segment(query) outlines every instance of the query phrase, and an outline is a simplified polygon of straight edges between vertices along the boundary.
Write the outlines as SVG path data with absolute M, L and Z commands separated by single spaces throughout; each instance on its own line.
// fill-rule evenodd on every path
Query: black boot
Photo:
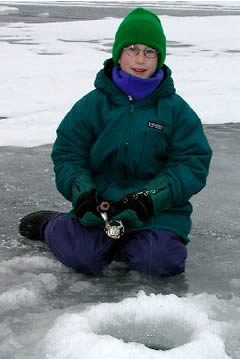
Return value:
M 64 214 L 64 213 L 57 212 L 51 211 L 39 211 L 37 212 L 31 213 L 27 215 L 20 220 L 19 228 L 19 232 L 22 236 L 32 240 L 43 240 L 40 235 L 40 230 L 42 223 L 57 215 Z

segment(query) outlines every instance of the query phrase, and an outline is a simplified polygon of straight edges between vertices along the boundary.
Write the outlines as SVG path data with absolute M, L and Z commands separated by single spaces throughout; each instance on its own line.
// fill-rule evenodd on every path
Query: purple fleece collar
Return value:
M 140 100 L 151 94 L 155 89 L 159 86 L 163 79 L 163 70 L 161 69 L 156 72 L 151 78 L 144 79 L 131 75 L 124 71 L 120 69 L 115 65 L 112 72 L 112 79 L 116 86 L 129 96 L 133 97 L 136 100 Z

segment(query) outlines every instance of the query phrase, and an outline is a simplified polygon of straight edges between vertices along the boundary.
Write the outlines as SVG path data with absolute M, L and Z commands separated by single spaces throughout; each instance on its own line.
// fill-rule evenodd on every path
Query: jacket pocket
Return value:
M 168 145 L 167 138 L 165 133 L 165 129 L 160 131 L 153 128 L 148 127 L 145 131 L 145 135 L 144 144 L 141 157 L 144 158 L 145 162 L 146 163 L 150 165 L 151 163 L 154 164 L 156 160 L 162 159 L 164 160 L 167 156 L 167 151 Z

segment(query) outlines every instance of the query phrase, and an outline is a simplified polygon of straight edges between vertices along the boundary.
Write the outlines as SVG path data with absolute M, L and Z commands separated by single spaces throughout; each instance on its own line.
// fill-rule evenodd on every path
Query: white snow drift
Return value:
M 96 74 L 101 67 L 105 59 L 111 56 L 111 48 L 115 32 L 122 19 L 107 18 L 103 20 L 60 23 L 28 24 L 21 23 L 3 24 L 0 28 L 0 55 L 1 59 L 0 74 L 0 146 L 14 145 L 30 147 L 54 142 L 55 137 L 55 131 L 62 118 L 75 102 L 93 88 L 93 84 Z M 183 17 L 161 16 L 168 41 L 167 58 L 166 62 L 172 69 L 176 87 L 179 93 L 189 102 L 199 115 L 204 123 L 240 122 L 238 107 L 240 86 L 237 80 L 240 76 L 239 60 L 240 54 L 239 40 L 240 36 L 240 16 L 235 16 Z
M 147 296 L 143 293 L 139 293 L 138 297 L 126 299 L 119 303 L 99 304 L 82 313 L 66 313 L 59 317 L 45 339 L 47 358 L 68 359 L 83 358 L 94 359 L 111 358 L 126 359 L 130 358 L 147 359 L 224 359 L 231 358 L 226 354 L 223 341 L 221 337 L 221 324 L 209 319 L 207 313 L 203 312 L 194 302 L 194 298 L 179 298 L 174 295 L 153 295 Z

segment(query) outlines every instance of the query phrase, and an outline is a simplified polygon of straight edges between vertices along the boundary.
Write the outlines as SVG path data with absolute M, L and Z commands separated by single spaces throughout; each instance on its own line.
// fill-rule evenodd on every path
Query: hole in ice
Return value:
M 191 298 L 180 298 L 174 295 L 152 295 L 148 296 L 140 292 L 137 298 L 128 298 L 118 303 L 104 303 L 96 305 L 85 311 L 78 313 L 66 313 L 59 317 L 45 338 L 45 349 L 50 357 L 66 359 L 84 357 L 91 359 L 101 359 L 105 357 L 113 359 L 121 358 L 126 359 L 131 357 L 141 359 L 149 359 L 164 358 L 168 359 L 183 358 L 201 359 L 205 358 L 218 359 L 228 359 L 223 341 L 218 335 L 212 321 L 208 317 L 207 312 L 203 312 Z
M 95 333 L 101 335 L 109 335 L 126 343 L 138 343 L 142 344 L 148 348 L 156 350 L 163 350 L 163 351 L 172 349 L 187 343 L 189 343 L 192 332 L 185 329 L 183 325 L 177 324 L 173 321 L 159 322 L 155 322 L 150 319 L 146 319 L 145 322 L 137 323 L 133 321 L 123 320 L 113 323 L 115 324 L 103 325 L 101 329 Z
M 158 309 L 151 311 L 151 309 L 141 305 L 138 307 L 126 308 L 122 313 L 118 305 L 113 304 L 107 305 L 105 313 L 104 309 L 104 303 L 102 309 L 106 315 L 96 322 L 96 328 L 93 330 L 95 334 L 102 335 L 109 335 L 126 343 L 138 343 L 142 344 L 148 348 L 156 350 L 169 350 L 183 345 L 191 341 L 191 338 L 194 331 L 194 327 L 193 323 L 188 323 L 182 312 L 176 313 L 169 311 L 166 306 L 160 305 Z M 99 318 L 98 314 L 95 318 Z

